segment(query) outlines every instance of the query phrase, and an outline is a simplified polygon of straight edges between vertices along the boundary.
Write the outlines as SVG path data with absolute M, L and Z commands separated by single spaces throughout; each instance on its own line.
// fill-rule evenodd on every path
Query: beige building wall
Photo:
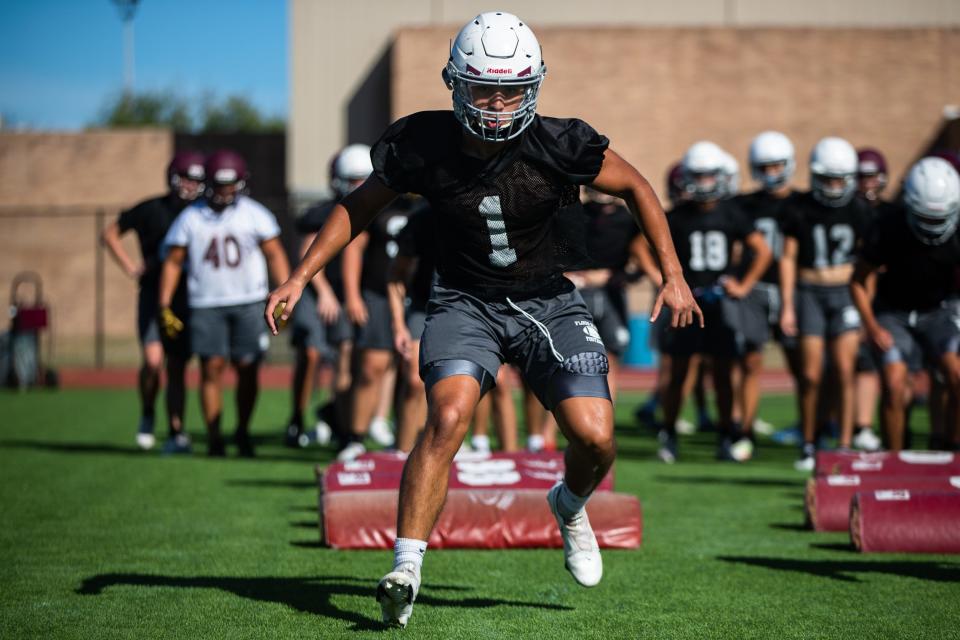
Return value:
M 696 87 L 702 78 L 716 88 L 697 94 L 695 102 L 704 106 L 711 124 L 744 101 L 742 92 L 718 88 L 721 80 L 738 89 L 750 84 L 748 98 L 762 92 L 765 78 L 799 71 L 800 84 L 791 95 L 799 106 L 820 90 L 807 89 L 814 74 L 823 86 L 833 87 L 835 60 L 825 69 L 786 53 L 787 65 L 780 70 L 748 57 L 778 44 L 775 36 L 767 37 L 752 27 L 824 27 L 855 28 L 952 27 L 960 25 L 960 3 L 953 0 L 806 0 L 676 0 L 667 3 L 648 0 L 595 0 L 587 3 L 550 0 L 517 0 L 506 7 L 531 23 L 539 35 L 557 26 L 590 28 L 590 33 L 600 33 L 599 48 L 579 49 L 579 70 L 589 67 L 591 75 L 636 77 L 646 68 L 655 74 L 677 66 L 665 58 L 681 53 L 686 63 L 680 78 Z M 395 35 L 409 27 L 442 26 L 431 37 L 431 46 L 416 63 L 419 85 L 404 90 L 394 86 L 393 92 L 422 92 L 424 102 L 432 102 L 441 87 L 439 76 L 449 42 L 460 25 L 474 15 L 491 8 L 490 3 L 471 0 L 369 0 L 352 3 L 336 3 L 323 0 L 290 0 L 291 103 L 288 154 L 288 185 L 292 193 L 307 196 L 325 190 L 327 165 L 332 154 L 347 142 L 372 142 L 391 115 L 402 111 L 385 97 L 390 91 L 389 62 Z M 597 25 L 621 30 L 630 27 L 726 27 L 701 42 L 696 35 L 685 38 L 682 49 L 667 38 L 651 36 L 641 64 L 627 65 L 620 50 L 612 48 Z M 664 96 L 639 92 L 633 79 L 607 98 L 617 99 L 623 111 L 636 111 L 629 101 L 638 96 L 647 107 L 667 112 L 685 90 L 675 89 Z M 544 95 L 545 109 L 557 109 L 558 88 L 572 73 L 559 65 L 562 46 L 544 43 L 551 74 Z M 862 68 L 878 49 L 860 50 L 855 30 L 837 32 L 849 40 L 845 56 Z M 855 87 L 831 91 L 831 106 L 851 95 L 865 101 L 864 80 Z M 818 65 L 827 59 L 816 51 L 816 41 L 835 40 L 827 31 L 810 37 L 802 51 L 813 51 Z M 686 131 L 689 123 L 676 119 L 668 131 Z M 916 115 L 929 125 L 940 110 Z M 907 68 L 896 56 L 882 55 L 902 70 Z M 731 96 L 735 102 L 717 105 L 713 99 Z M 716 64 L 724 69 L 724 75 L 709 77 Z M 909 68 L 908 76 L 927 73 L 921 68 Z M 942 62 L 924 57 L 920 62 L 942 66 Z M 929 56 L 937 47 L 923 46 Z M 740 34 L 750 40 L 740 47 Z M 762 97 L 762 104 L 778 101 Z
M 173 151 L 173 134 L 164 130 L 129 130 L 121 131 L 95 131 L 72 134 L 48 133 L 0 133 L 0 295 L 6 301 L 14 274 L 28 270 L 37 272 L 42 278 L 45 297 L 52 311 L 54 357 L 59 361 L 93 364 L 97 293 L 96 267 L 99 245 L 97 237 L 98 225 L 113 222 L 119 211 L 143 199 L 166 192 L 165 170 Z M 106 362 L 130 361 L 136 357 L 135 330 L 137 287 L 103 254 L 103 295 Z M 125 245 L 131 256 L 139 259 L 139 249 L 133 233 L 125 235 Z

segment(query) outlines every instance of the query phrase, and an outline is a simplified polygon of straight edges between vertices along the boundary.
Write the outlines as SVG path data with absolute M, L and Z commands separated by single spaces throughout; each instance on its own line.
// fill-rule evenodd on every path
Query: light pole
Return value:
M 112 0 L 113 4 L 117 7 L 124 27 L 124 46 L 123 50 L 124 68 L 124 89 L 125 93 L 132 93 L 134 81 L 134 40 L 133 19 L 140 0 Z

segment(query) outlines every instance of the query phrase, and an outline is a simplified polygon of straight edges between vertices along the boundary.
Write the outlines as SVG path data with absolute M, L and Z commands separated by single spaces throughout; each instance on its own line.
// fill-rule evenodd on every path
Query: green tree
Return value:
M 114 127 L 154 126 L 166 126 L 178 131 L 191 131 L 194 126 L 190 109 L 186 100 L 170 91 L 131 93 L 124 92 L 110 98 L 102 110 L 95 124 L 99 126 Z

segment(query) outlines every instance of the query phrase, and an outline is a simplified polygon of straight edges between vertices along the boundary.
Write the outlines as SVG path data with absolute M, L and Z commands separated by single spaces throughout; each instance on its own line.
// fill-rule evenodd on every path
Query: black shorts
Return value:
M 743 316 L 742 301 L 724 297 L 719 299 L 696 299 L 704 315 L 704 328 L 700 327 L 698 323 L 681 328 L 667 328 L 664 334 L 664 352 L 672 356 L 684 357 L 700 354 L 723 358 L 734 358 L 742 356 L 746 351 L 746 336 L 740 328 Z M 663 313 L 669 314 L 669 309 L 664 308 Z
M 355 332 L 354 341 L 356 349 L 388 350 L 393 351 L 393 337 L 391 317 L 388 299 L 386 295 L 368 290 L 362 290 L 362 297 L 367 310 L 368 319 L 365 325 L 355 325 Z
M 861 328 L 860 316 L 853 304 L 848 285 L 820 286 L 822 285 L 797 284 L 795 304 L 798 332 L 802 336 L 815 336 L 832 339 L 851 331 L 857 331 Z
M 621 356 L 629 346 L 630 337 L 625 310 L 626 306 L 622 290 L 612 291 L 606 288 L 598 287 L 592 287 L 579 290 L 585 304 L 593 319 L 602 340 L 608 352 L 617 356 Z
M 159 295 L 157 289 L 140 289 L 138 297 L 138 338 L 142 346 L 154 342 L 160 342 L 166 354 L 187 358 L 191 355 L 190 340 L 190 313 L 186 301 L 186 295 L 178 290 L 171 305 L 171 310 L 184 324 L 184 328 L 175 339 L 171 339 L 159 328 Z
M 950 308 L 940 308 L 922 312 L 894 311 L 890 310 L 877 312 L 877 322 L 892 335 L 895 344 L 889 351 L 877 353 L 878 359 L 885 365 L 900 362 L 906 363 L 913 371 L 923 365 L 934 369 L 944 354 L 957 352 L 960 342 L 960 329 L 957 318 Z
M 551 380 L 559 370 L 568 370 L 572 362 L 588 360 L 598 353 L 605 362 L 606 354 L 603 342 L 579 293 L 572 288 L 556 295 L 518 300 L 486 301 L 467 293 L 437 283 L 427 307 L 427 313 L 420 351 L 420 376 L 426 380 L 426 372 L 434 365 L 443 361 L 465 360 L 480 366 L 493 381 L 504 362 L 516 365 L 526 383 L 548 409 L 554 406 Z M 590 391 L 575 395 L 597 395 Z

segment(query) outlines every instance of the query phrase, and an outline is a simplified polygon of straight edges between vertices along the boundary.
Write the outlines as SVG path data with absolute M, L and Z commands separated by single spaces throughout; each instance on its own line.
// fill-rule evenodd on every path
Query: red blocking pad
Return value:
M 862 552 L 888 552 L 960 554 L 960 492 L 918 492 L 905 490 L 901 491 L 876 491 L 856 494 L 851 504 L 850 519 L 850 534 L 853 545 Z
M 430 548 L 466 548 L 485 549 L 563 547 L 558 526 L 547 504 L 545 491 L 523 490 L 459 489 L 449 491 L 445 505 L 429 541 Z M 321 495 L 321 539 L 329 546 L 341 549 L 392 549 L 396 534 L 397 492 L 392 490 L 326 492 Z M 593 495 L 587 506 L 587 512 L 601 548 L 635 549 L 641 545 L 642 518 L 639 500 L 635 496 L 606 492 Z
M 806 498 L 806 510 L 808 523 L 817 531 L 847 531 L 850 523 L 850 503 L 856 493 L 883 490 L 934 491 L 960 491 L 960 476 L 893 476 L 871 475 L 830 475 L 811 478 L 807 481 Z
M 448 486 L 449 490 L 466 489 L 494 489 L 509 488 L 520 490 L 548 489 L 563 477 L 565 467 L 562 452 L 518 452 L 508 453 L 459 453 L 452 464 Z M 322 488 L 325 493 L 382 490 L 398 490 L 406 458 L 404 454 L 390 452 L 366 454 L 350 462 L 337 462 L 328 466 L 322 476 Z M 597 492 L 608 492 L 613 490 L 613 470 L 611 470 L 597 488 Z
M 952 452 L 929 451 L 901 451 L 872 453 L 852 452 L 818 452 L 816 458 L 815 475 L 876 475 L 874 474 L 913 476 L 945 476 L 960 475 L 960 456 Z

